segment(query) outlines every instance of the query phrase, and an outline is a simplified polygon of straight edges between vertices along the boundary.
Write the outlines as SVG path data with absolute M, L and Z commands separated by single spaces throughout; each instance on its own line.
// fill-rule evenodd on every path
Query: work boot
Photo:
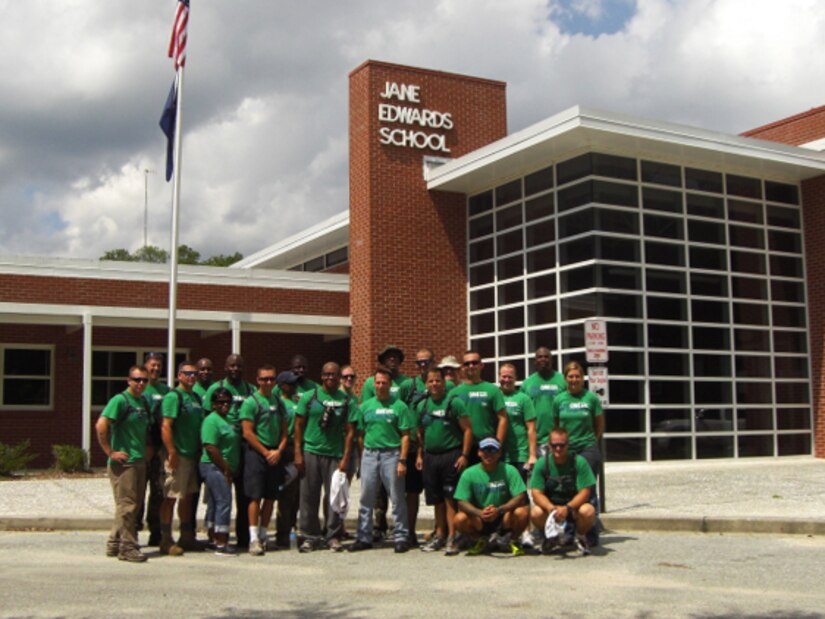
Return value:
M 159 551 L 161 555 L 176 556 L 180 556 L 184 554 L 184 549 L 180 546 L 174 543 L 174 540 L 169 536 L 163 535 L 159 544 Z
M 184 551 L 195 551 L 200 550 L 200 548 L 193 532 L 189 531 L 190 532 L 182 532 L 177 545 Z
M 108 540 L 106 546 L 106 557 L 117 557 L 120 552 L 120 545 L 119 541 L 115 540 Z
M 147 561 L 148 557 L 142 553 L 136 548 L 131 547 L 125 549 L 121 549 L 118 555 L 118 559 L 122 561 L 138 563 L 145 562 Z

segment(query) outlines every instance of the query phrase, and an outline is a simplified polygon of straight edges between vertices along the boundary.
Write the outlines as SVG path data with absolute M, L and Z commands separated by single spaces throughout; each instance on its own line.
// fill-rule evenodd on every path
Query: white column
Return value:
M 91 313 L 84 313 L 82 318 L 83 328 L 83 366 L 82 389 L 82 448 L 91 456 L 91 414 L 92 372 L 93 322 Z
M 236 320 L 232 320 L 231 323 L 232 339 L 232 343 L 231 352 L 234 354 L 241 354 L 241 330 L 240 321 Z

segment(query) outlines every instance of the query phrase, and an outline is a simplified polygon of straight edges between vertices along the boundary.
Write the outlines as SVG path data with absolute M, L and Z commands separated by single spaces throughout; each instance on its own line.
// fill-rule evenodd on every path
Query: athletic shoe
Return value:
M 525 530 L 520 537 L 520 541 L 521 547 L 525 549 L 534 547 L 534 541 L 530 531 Z
M 255 539 L 251 541 L 249 547 L 249 554 L 255 556 L 262 556 L 266 553 L 259 539 Z
M 216 546 L 214 552 L 215 556 L 224 557 L 235 557 L 239 556 L 235 547 L 227 545 L 223 546 Z
M 559 545 L 559 540 L 558 536 L 554 536 L 545 539 L 542 544 L 541 550 L 542 554 L 551 554 Z
M 511 553 L 512 550 L 511 545 L 511 533 L 493 533 L 490 537 L 488 543 L 491 551 L 494 552 Z
M 310 539 L 305 539 L 302 544 L 298 547 L 299 552 L 304 553 L 312 552 L 317 549 L 315 543 Z
M 371 549 L 374 547 L 371 543 L 365 542 L 358 540 L 348 547 L 347 550 L 350 552 L 356 552 Z
M 431 552 L 440 550 L 444 548 L 446 543 L 445 538 L 437 536 L 432 536 L 429 541 L 420 548 L 422 552 Z
M 599 546 L 600 541 L 600 537 L 598 525 L 597 525 L 592 528 L 586 533 L 586 537 L 589 547 L 591 548 Z
M 129 548 L 125 550 L 121 549 L 118 555 L 119 560 L 128 562 L 139 563 L 146 562 L 148 559 L 148 557 L 135 548 Z
M 515 542 L 510 542 L 508 552 L 510 556 L 521 556 L 525 555 L 525 551 Z
M 331 538 L 327 544 L 328 548 L 334 552 L 341 552 L 344 550 L 343 546 L 340 541 L 336 538 Z
M 115 557 L 119 556 L 120 546 L 119 542 L 114 542 L 108 541 L 106 547 L 106 557 Z
M 445 556 L 455 556 L 459 554 L 460 550 L 458 546 L 453 539 L 448 539 L 445 551 Z
M 576 544 L 581 556 L 586 556 L 591 554 L 588 542 L 586 536 L 582 535 L 576 535 Z
M 491 552 L 491 548 L 489 547 L 488 538 L 481 535 L 475 542 L 467 551 L 466 554 L 468 556 L 475 556 L 483 554 L 488 554 Z
M 569 533 L 565 533 L 559 537 L 559 546 L 568 546 L 573 545 L 575 541 L 573 535 Z

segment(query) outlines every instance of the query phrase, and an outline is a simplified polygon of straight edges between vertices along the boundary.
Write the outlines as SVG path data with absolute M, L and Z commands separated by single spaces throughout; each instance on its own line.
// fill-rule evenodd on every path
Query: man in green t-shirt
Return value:
M 226 416 L 227 421 L 232 424 L 240 436 L 242 431 L 239 415 L 240 408 L 244 401 L 254 393 L 256 388 L 244 379 L 245 362 L 241 355 L 232 353 L 226 357 L 224 368 L 224 378 L 212 384 L 203 400 L 203 406 L 206 414 L 213 411 L 211 400 L 216 390 L 220 387 L 227 389 L 232 395 L 232 404 Z M 236 516 L 235 521 L 237 546 L 242 548 L 249 547 L 249 524 L 247 516 L 249 500 L 244 489 L 244 458 L 241 458 L 240 468 L 233 480 L 235 495 Z
M 373 509 L 379 486 L 384 486 L 392 503 L 394 527 L 393 535 L 395 553 L 401 553 L 409 551 L 407 515 L 404 480 L 406 474 L 410 432 L 415 430 L 415 422 L 406 404 L 390 395 L 391 372 L 384 368 L 376 370 L 373 378 L 376 396 L 362 403 L 359 414 L 358 425 L 362 450 L 361 469 L 361 497 L 358 526 L 357 541 L 349 548 L 350 552 L 372 548 L 373 537 L 372 526 Z
M 191 503 L 198 491 L 199 486 L 197 463 L 200 457 L 200 431 L 204 416 L 200 398 L 193 390 L 197 379 L 197 369 L 195 364 L 185 360 L 178 367 L 178 386 L 167 394 L 162 400 L 163 482 L 164 498 L 160 510 L 161 532 L 160 553 L 173 556 L 182 555 L 184 550 L 195 550 L 197 546 L 195 538 L 195 525 L 192 515 Z M 181 530 L 179 543 L 175 545 L 172 534 L 172 520 L 176 501 L 178 505 L 178 514 Z
M 128 371 L 127 389 L 110 400 L 96 423 L 96 433 L 99 444 L 108 459 L 108 473 L 115 501 L 115 513 L 114 522 L 107 543 L 106 554 L 130 562 L 144 562 L 148 558 L 139 551 L 137 532 L 138 514 L 145 495 L 146 459 L 152 449 L 148 434 L 150 420 L 148 403 L 142 398 L 148 379 L 147 371 L 141 366 L 132 366 Z
M 546 347 L 538 347 L 535 352 L 534 364 L 535 370 L 521 385 L 521 391 L 530 397 L 533 402 L 536 418 L 535 426 L 536 430 L 536 444 L 540 446 L 546 445 L 550 430 L 554 427 L 553 408 L 553 401 L 555 397 L 567 389 L 565 379 L 561 373 L 553 369 L 551 351 Z
M 290 371 L 298 377 L 295 387 L 293 396 L 293 400 L 296 404 L 304 394 L 319 387 L 317 383 L 306 376 L 309 366 L 307 358 L 303 355 L 298 354 L 292 357 L 290 364 Z
M 239 414 L 246 443 L 244 470 L 244 487 L 249 500 L 248 509 L 250 542 L 249 553 L 257 556 L 264 555 L 267 545 L 267 530 L 272 516 L 274 504 L 283 475 L 281 462 L 288 439 L 288 428 L 286 416 L 280 398 L 273 393 L 276 379 L 276 370 L 271 364 L 259 367 L 257 374 L 258 390 L 243 403 Z
M 290 370 L 279 372 L 276 378 L 277 388 L 277 394 L 281 399 L 287 419 L 287 430 L 288 436 L 286 448 L 281 463 L 284 467 L 284 479 L 280 487 L 276 510 L 276 533 L 275 546 L 280 549 L 289 549 L 291 531 L 296 526 L 299 503 L 299 493 L 300 487 L 298 470 L 294 462 L 294 433 L 297 405 L 294 400 L 296 385 L 299 377 Z
M 516 555 L 524 553 L 513 540 L 518 540 L 529 523 L 529 506 L 524 481 L 516 468 L 501 461 L 501 443 L 491 435 L 480 440 L 478 452 L 480 463 L 469 467 L 462 473 L 454 494 L 458 507 L 454 524 L 456 531 L 477 540 L 467 554 L 481 554 L 498 550 Z
M 460 475 L 469 463 L 469 453 L 472 448 L 472 430 L 469 418 L 461 400 L 449 398 L 446 392 L 444 371 L 437 367 L 430 367 L 427 376 L 428 396 L 418 404 L 417 413 L 419 421 L 417 432 L 419 445 L 423 446 L 423 458 L 420 454 L 415 465 L 422 469 L 426 504 L 434 506 L 435 520 L 435 531 L 430 541 L 421 549 L 428 552 L 439 550 L 446 547 L 446 554 L 456 554 L 458 550 L 455 544 L 454 518 L 456 510 L 453 494 Z
M 197 381 L 193 389 L 200 397 L 202 401 L 205 399 L 207 393 L 213 382 L 213 363 L 211 359 L 207 358 L 202 358 L 197 361 L 196 367 L 198 372 Z
M 298 551 L 307 552 L 327 547 L 335 551 L 342 551 L 343 517 L 330 506 L 330 492 L 333 476 L 336 471 L 346 472 L 349 461 L 358 415 L 357 403 L 341 390 L 340 366 L 334 362 L 328 362 L 323 366 L 321 376 L 322 386 L 303 395 L 297 405 L 294 441 L 295 463 L 302 475 L 300 490 L 300 510 L 299 529 L 302 540 Z M 318 515 L 323 491 L 323 510 L 326 522 L 323 530 Z
M 143 394 L 150 404 L 150 416 L 152 424 L 150 430 L 153 448 L 153 453 L 147 464 L 148 499 L 145 503 L 146 513 L 146 519 L 150 532 L 147 546 L 154 546 L 159 545 L 161 537 L 160 522 L 160 508 L 163 501 L 163 474 L 161 458 L 162 441 L 161 436 L 162 417 L 161 404 L 163 398 L 170 390 L 169 386 L 161 380 L 163 369 L 163 354 L 159 352 L 150 352 L 145 357 L 144 366 L 148 373 L 149 382 Z M 144 517 L 142 511 L 139 521 Z
M 479 353 L 469 349 L 463 356 L 463 366 L 467 382 L 457 386 L 450 393 L 450 398 L 457 398 L 463 401 L 471 420 L 474 440 L 476 446 L 482 438 L 489 436 L 495 436 L 500 444 L 504 444 L 507 432 L 508 420 L 502 393 L 496 385 L 482 380 L 481 376 L 484 366 Z
M 548 454 L 537 461 L 530 482 L 531 491 L 534 504 L 531 513 L 531 521 L 540 530 L 546 530 L 547 521 L 551 514 L 557 527 L 549 527 L 553 534 L 546 537 L 541 550 L 546 553 L 550 552 L 557 546 L 567 541 L 560 539 L 559 531 L 568 522 L 574 524 L 576 532 L 576 542 L 582 555 L 590 554 L 589 546 L 586 534 L 594 525 L 596 518 L 595 508 L 589 502 L 590 492 L 596 481 L 590 466 L 582 456 L 576 455 L 572 458 L 569 449 L 569 435 L 566 429 L 556 428 L 550 434 L 550 446 L 552 457 Z
M 499 384 L 503 396 L 508 417 L 508 429 L 504 447 L 504 460 L 518 469 L 525 481 L 536 460 L 536 446 L 535 413 L 532 400 L 524 393 L 516 390 L 517 371 L 514 365 L 509 363 L 503 363 L 499 369 Z

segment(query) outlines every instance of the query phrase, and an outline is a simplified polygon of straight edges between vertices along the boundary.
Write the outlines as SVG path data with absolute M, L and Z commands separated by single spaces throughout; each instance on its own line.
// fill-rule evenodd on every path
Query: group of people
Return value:
M 129 370 L 126 390 L 109 400 L 96 425 L 97 438 L 108 459 L 108 470 L 115 500 L 115 520 L 107 542 L 107 555 L 136 563 L 147 560 L 138 543 L 147 486 L 146 517 L 150 546 L 157 544 L 162 555 L 178 556 L 202 546 L 196 539 L 195 515 L 202 484 L 206 507 L 205 525 L 215 554 L 234 557 L 240 547 L 259 557 L 269 549 L 290 548 L 293 529 L 301 552 L 345 549 L 346 481 L 359 473 L 361 489 L 355 540 L 346 549 L 352 552 L 368 550 L 387 535 L 387 511 L 392 513 L 391 545 L 398 554 L 419 546 L 416 523 L 421 492 L 434 509 L 435 525 L 421 549 L 454 555 L 465 549 L 469 554 L 545 552 L 575 544 L 583 555 L 598 542 L 596 478 L 602 464 L 598 441 L 605 427 L 599 398 L 584 388 L 584 369 L 573 360 L 560 372 L 553 370 L 550 350 L 542 346 L 535 353 L 535 371 L 519 387 L 516 367 L 505 363 L 499 367 L 498 386 L 482 379 L 484 365 L 477 351 L 465 351 L 462 362 L 447 356 L 438 365 L 432 351 L 425 348 L 416 352 L 416 376 L 408 377 L 400 371 L 406 355 L 396 346 L 387 346 L 376 356 L 379 366 L 365 381 L 358 398 L 355 368 L 329 361 L 322 366 L 319 384 L 307 377 L 307 358 L 296 354 L 288 370 L 278 373 L 271 364 L 257 368 L 254 385 L 244 379 L 244 359 L 235 353 L 227 357 L 222 380 L 214 381 L 211 360 L 183 361 L 177 368 L 177 385 L 172 389 L 160 380 L 164 359 L 155 353 Z M 233 490 L 236 509 L 236 545 L 229 545 Z M 181 529 L 177 540 L 173 537 L 172 523 L 176 506 Z M 275 513 L 274 540 L 267 537 Z

